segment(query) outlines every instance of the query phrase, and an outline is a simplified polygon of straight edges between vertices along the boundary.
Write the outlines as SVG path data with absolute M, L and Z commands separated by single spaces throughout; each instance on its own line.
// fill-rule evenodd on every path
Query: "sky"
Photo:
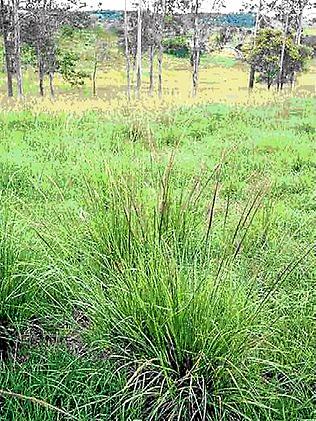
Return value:
M 118 10 L 123 10 L 124 8 L 124 0 L 83 0 L 87 5 L 87 9 L 96 9 L 98 8 L 98 4 L 101 3 L 101 8 L 103 9 Z M 238 11 L 240 8 L 242 4 L 243 0 L 227 0 L 226 2 L 226 6 L 225 11 L 229 12 Z M 130 0 L 128 0 L 128 3 L 130 3 Z

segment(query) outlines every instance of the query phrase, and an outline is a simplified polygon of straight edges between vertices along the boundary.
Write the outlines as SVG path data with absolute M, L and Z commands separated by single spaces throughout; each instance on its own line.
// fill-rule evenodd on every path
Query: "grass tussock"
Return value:
M 59 415 L 80 420 L 102 419 L 195 420 L 267 420 L 312 419 L 315 415 L 315 295 L 313 285 L 315 263 L 313 222 L 315 215 L 313 180 L 313 112 L 310 100 L 296 100 L 281 109 L 246 109 L 215 106 L 184 108 L 173 114 L 144 115 L 142 120 L 131 115 L 113 120 L 100 119 L 101 114 L 92 112 L 81 117 L 60 115 L 55 117 L 15 111 L 8 120 L 0 117 L 3 139 L 0 163 L 3 169 L 0 183 L 2 194 L 0 226 L 1 321 L 5 320 L 1 344 L 6 343 L 6 358 L 0 361 L 1 390 L 0 415 L 6 419 L 53 420 Z

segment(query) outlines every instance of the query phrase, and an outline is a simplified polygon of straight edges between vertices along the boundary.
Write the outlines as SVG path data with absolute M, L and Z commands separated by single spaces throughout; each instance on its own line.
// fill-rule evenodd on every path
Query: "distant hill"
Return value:
M 95 17 L 99 19 L 99 20 L 113 22 L 121 20 L 124 16 L 124 12 L 123 11 L 111 10 L 103 10 L 99 11 L 94 11 L 88 12 L 89 14 L 90 15 Z
M 218 26 L 232 27 L 245 28 L 251 28 L 255 26 L 255 17 L 253 14 L 247 13 L 249 14 L 243 13 L 229 13 L 231 14 L 226 14 L 218 15 L 215 21 L 217 22 Z
M 211 21 L 217 26 L 229 27 L 250 28 L 255 25 L 255 19 L 254 15 L 250 14 L 242 13 L 231 13 L 229 14 L 223 14 L 215 16 Z M 111 22 L 116 22 L 122 20 L 124 16 L 124 11 L 104 10 L 99 11 L 93 11 L 88 13 L 93 16 L 102 21 Z

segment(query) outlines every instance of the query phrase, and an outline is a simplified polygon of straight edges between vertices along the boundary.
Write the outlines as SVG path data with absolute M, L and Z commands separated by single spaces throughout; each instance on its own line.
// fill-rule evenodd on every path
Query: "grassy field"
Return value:
M 61 419 L 90 420 L 312 420 L 316 418 L 316 350 L 315 235 L 316 217 L 315 194 L 316 171 L 314 99 L 284 97 L 275 105 L 249 107 L 231 104 L 178 105 L 176 109 L 156 109 L 155 113 L 121 108 L 121 113 L 107 114 L 90 106 L 91 111 L 70 113 L 61 107 L 59 98 L 46 113 L 29 104 L 15 105 L 0 113 L 0 329 L 0 419 L 19 421 L 40 421 Z
M 189 60 L 164 57 L 164 98 L 148 97 L 148 68 L 145 60 L 142 98 L 126 104 L 124 61 L 121 51 L 113 47 L 109 59 L 102 65 L 97 79 L 98 95 L 91 98 L 91 80 L 87 78 L 83 87 L 73 88 L 56 76 L 56 99 L 38 98 L 34 68 L 25 71 L 25 99 L 8 101 L 5 97 L 5 77 L 0 75 L 0 344 L 0 420 L 37 421 L 72 419 L 80 421 L 117 420 L 307 421 L 316 420 L 316 338 L 315 245 L 316 223 L 315 62 L 311 63 L 309 71 L 299 76 L 294 91 L 286 90 L 281 94 L 258 85 L 252 94 L 247 91 L 248 69 L 228 50 L 202 57 L 198 97 L 192 98 Z M 91 50 L 82 48 L 82 40 L 78 39 L 70 47 L 81 53 L 82 70 L 88 71 L 91 66 Z
M 83 86 L 73 87 L 56 73 L 55 82 L 56 98 L 52 101 L 49 96 L 49 82 L 45 81 L 46 98 L 39 97 L 38 90 L 37 74 L 34 70 L 34 66 L 27 65 L 29 53 L 24 52 L 24 82 L 25 98 L 22 104 L 16 101 L 8 101 L 6 97 L 5 75 L 0 73 L 0 104 L 3 108 L 16 110 L 28 108 L 35 112 L 50 111 L 54 113 L 62 111 L 80 113 L 91 110 L 124 113 L 130 108 L 155 112 L 182 106 L 202 105 L 206 103 L 249 106 L 261 106 L 281 104 L 292 97 L 311 98 L 315 96 L 315 83 L 316 63 L 315 59 L 311 61 L 308 71 L 298 75 L 294 91 L 287 87 L 281 95 L 273 89 L 269 92 L 265 86 L 257 83 L 254 92 L 250 95 L 248 89 L 249 70 L 247 65 L 237 57 L 236 51 L 231 47 L 239 43 L 235 40 L 229 48 L 202 56 L 199 80 L 199 94 L 196 98 L 192 98 L 192 69 L 188 58 L 177 58 L 165 53 L 164 60 L 163 85 L 163 100 L 158 100 L 157 74 L 158 64 L 155 62 L 155 90 L 153 96 L 149 96 L 149 68 L 147 55 L 144 56 L 142 94 L 141 100 L 136 99 L 134 94 L 131 104 L 127 107 L 126 96 L 126 85 L 125 62 L 124 54 L 118 46 L 117 37 L 105 32 L 103 36 L 107 46 L 107 53 L 104 60 L 98 66 L 96 82 L 97 88 L 97 96 L 93 97 L 91 76 L 94 66 L 93 59 L 96 47 L 91 40 L 97 35 L 94 29 L 73 32 L 68 36 L 63 36 L 60 40 L 60 50 L 77 54 L 79 58 L 77 66 L 79 70 L 87 74 Z M 315 28 L 304 28 L 304 34 L 315 34 Z M 136 75 L 132 71 L 132 78 Z
M 315 74 L 316 70 L 315 59 L 311 62 L 308 72 L 299 75 L 294 92 L 287 87 L 281 96 L 273 89 L 269 92 L 265 86 L 257 84 L 254 92 L 250 95 L 247 88 L 249 75 L 247 66 L 236 59 L 230 49 L 207 57 L 203 58 L 200 73 L 199 94 L 197 98 L 192 98 L 192 78 L 190 65 L 187 59 L 178 59 L 165 56 L 163 87 L 164 93 L 162 101 L 157 98 L 157 91 L 152 98 L 148 95 L 149 87 L 149 75 L 146 62 L 145 66 L 141 100 L 132 99 L 131 108 L 153 112 L 160 111 L 180 106 L 189 106 L 210 103 L 221 103 L 229 105 L 256 106 L 281 103 L 292 97 L 311 98 L 315 96 Z M 103 65 L 97 76 L 97 97 L 91 97 L 91 81 L 87 78 L 83 87 L 73 88 L 57 75 L 55 79 L 56 91 L 56 99 L 50 100 L 48 89 L 48 81 L 46 81 L 46 98 L 39 98 L 36 76 L 32 68 L 25 73 L 25 89 L 26 97 L 22 105 L 14 101 L 8 101 L 5 95 L 5 78 L 0 78 L 0 103 L 2 107 L 16 109 L 27 106 L 36 112 L 46 111 L 57 112 L 61 111 L 81 113 L 91 109 L 99 111 L 124 113 L 126 108 L 126 79 L 123 58 L 120 57 L 117 66 L 113 66 L 113 62 Z

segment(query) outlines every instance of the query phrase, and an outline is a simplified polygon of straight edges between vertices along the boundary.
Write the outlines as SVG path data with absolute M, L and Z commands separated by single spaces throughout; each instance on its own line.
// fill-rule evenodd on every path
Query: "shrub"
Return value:
M 182 36 L 175 36 L 177 37 L 170 38 L 163 40 L 163 45 L 165 50 L 167 54 L 173 55 L 180 58 L 186 58 L 190 57 L 191 51 L 190 53 L 189 39 L 188 37 Z

